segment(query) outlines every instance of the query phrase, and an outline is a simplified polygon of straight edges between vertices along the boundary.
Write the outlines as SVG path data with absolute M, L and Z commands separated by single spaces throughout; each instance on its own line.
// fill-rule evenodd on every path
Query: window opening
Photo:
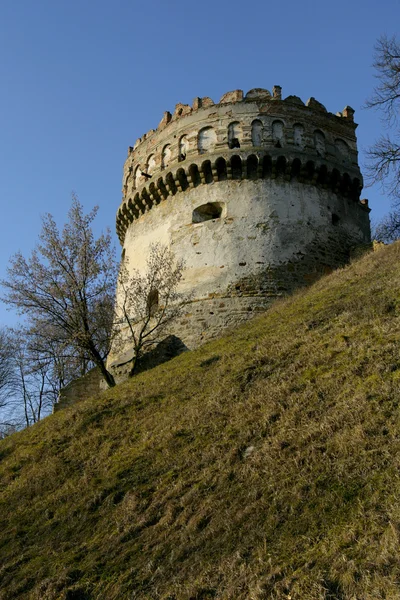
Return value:
M 192 222 L 197 223 L 217 219 L 221 217 L 223 208 L 222 204 L 218 202 L 212 203 L 207 203 L 198 207 L 193 210 L 192 217 Z

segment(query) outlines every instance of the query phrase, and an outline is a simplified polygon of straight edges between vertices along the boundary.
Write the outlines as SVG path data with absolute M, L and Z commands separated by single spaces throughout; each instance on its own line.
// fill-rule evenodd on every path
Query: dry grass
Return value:
M 321 280 L 312 288 L 274 306 L 269 312 L 229 335 L 144 374 L 98 397 L 56 414 L 41 423 L 0 443 L 0 599 L 55 600 L 194 599 L 391 600 L 400 598 L 399 534 L 400 530 L 400 317 L 400 247 L 397 243 Z

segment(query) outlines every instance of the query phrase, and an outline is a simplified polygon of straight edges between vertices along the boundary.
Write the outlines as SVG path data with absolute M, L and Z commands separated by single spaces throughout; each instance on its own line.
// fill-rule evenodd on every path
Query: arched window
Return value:
M 324 134 L 320 130 L 316 130 L 314 133 L 314 143 L 317 154 L 321 157 L 324 158 L 326 153 L 325 138 Z
M 294 145 L 298 148 L 302 150 L 305 146 L 304 133 L 304 129 L 303 125 L 299 124 L 295 124 L 294 127 L 293 131 L 294 141 Z
M 240 157 L 241 156 L 235 155 L 231 157 L 231 167 L 232 179 L 241 179 L 242 177 L 242 161 Z
M 177 177 L 182 190 L 183 191 L 185 191 L 189 186 L 187 179 L 187 177 L 184 169 L 183 168 L 179 168 L 176 174 Z
M 217 172 L 218 180 L 218 181 L 222 181 L 227 179 L 227 170 L 225 158 L 221 157 L 216 160 L 215 167 Z
M 166 145 L 162 151 L 161 168 L 164 169 L 168 167 L 170 163 L 171 159 L 171 149 L 170 145 Z
M 295 178 L 299 176 L 301 169 L 301 162 L 299 158 L 297 158 L 293 160 L 291 167 L 291 177 Z
M 271 175 L 272 171 L 272 161 L 270 156 L 266 155 L 265 155 L 263 159 L 262 168 L 262 177 L 268 177 Z
M 257 156 L 253 154 L 254 155 L 250 155 L 247 159 L 247 177 L 250 179 L 256 179 L 258 175 L 258 160 Z
M 204 153 L 212 150 L 215 146 L 217 142 L 217 138 L 215 130 L 211 127 L 205 127 L 199 131 L 198 138 L 198 149 L 200 153 Z
M 184 135 L 180 138 L 179 145 L 179 155 L 178 157 L 179 161 L 183 161 L 186 159 L 187 153 L 189 149 L 189 143 L 188 139 L 186 135 Z
M 157 289 L 150 289 L 150 291 L 147 298 L 147 311 L 149 316 L 154 316 L 156 313 L 158 309 L 159 305 L 159 293 Z
M 348 164 L 350 161 L 350 155 L 349 148 L 346 142 L 340 139 L 336 139 L 335 142 L 336 153 L 338 160 L 344 164 Z
M 135 171 L 134 180 L 134 184 L 136 189 L 140 187 L 143 181 L 143 178 L 141 174 L 141 170 L 140 166 L 137 166 Z
M 193 186 L 196 187 L 201 184 L 201 179 L 198 167 L 196 164 L 192 164 L 189 168 L 189 172 Z
M 212 170 L 211 163 L 208 159 L 202 163 L 201 167 L 204 177 L 206 183 L 213 183 L 213 175 Z
M 286 158 L 283 156 L 279 156 L 276 162 L 276 173 L 279 175 L 284 175 L 286 171 L 286 167 L 287 163 Z
M 156 167 L 156 163 L 154 154 L 152 154 L 148 157 L 146 165 L 146 172 L 148 175 L 152 175 L 154 172 Z
M 127 175 L 125 178 L 123 189 L 123 192 L 124 196 L 127 194 L 128 190 L 128 185 L 130 180 L 132 176 L 132 167 L 130 167 Z
M 284 146 L 284 125 L 282 121 L 277 120 L 272 123 L 272 137 L 274 145 L 279 148 Z
M 259 120 L 257 119 L 252 122 L 251 128 L 252 144 L 257 147 L 262 145 L 263 137 L 263 123 Z
M 242 136 L 242 128 L 239 122 L 231 122 L 228 127 L 228 145 L 230 149 L 240 148 L 240 144 Z
M 166 176 L 166 185 L 167 183 L 169 190 L 173 193 L 171 194 L 176 194 L 177 192 L 177 190 L 175 182 L 173 176 L 171 172 L 168 172 Z

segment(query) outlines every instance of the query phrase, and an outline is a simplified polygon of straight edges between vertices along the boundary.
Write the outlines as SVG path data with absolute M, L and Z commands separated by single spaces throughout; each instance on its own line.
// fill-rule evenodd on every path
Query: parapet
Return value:
M 274 86 L 272 92 L 257 87 L 244 94 L 242 90 L 235 90 L 224 94 L 218 103 L 207 97 L 194 99 L 192 106 L 178 103 L 173 113 L 166 111 L 156 130 L 152 129 L 137 140 L 133 147 L 129 147 L 124 169 L 122 202 L 117 215 L 117 231 L 122 244 L 129 223 L 138 218 L 157 204 L 182 191 L 200 185 L 231 179 L 253 179 L 271 177 L 295 178 L 306 183 L 328 187 L 358 202 L 362 185 L 362 177 L 359 169 L 353 109 L 348 106 L 335 115 L 327 111 L 324 105 L 311 97 L 306 103 L 292 94 L 283 100 L 281 86 Z

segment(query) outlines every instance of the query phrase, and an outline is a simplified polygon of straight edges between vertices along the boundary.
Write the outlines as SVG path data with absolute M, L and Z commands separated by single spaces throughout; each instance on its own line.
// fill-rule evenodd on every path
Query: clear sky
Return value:
M 226 91 L 282 85 L 283 97 L 294 94 L 306 101 L 312 95 L 334 113 L 349 105 L 355 108 L 361 166 L 364 160 L 364 151 L 381 132 L 379 114 L 361 108 L 375 83 L 372 65 L 374 43 L 383 32 L 390 36 L 398 32 L 400 20 L 400 0 L 337 0 L 333 2 L 305 0 L 287 0 L 283 2 L 223 0 L 216 2 L 108 0 L 2 0 L 0 7 L 0 78 L 2 89 L 0 96 L 0 278 L 4 277 L 9 257 L 19 249 L 28 257 L 36 242 L 41 226 L 41 215 L 50 211 L 62 226 L 70 204 L 71 192 L 75 191 L 88 212 L 97 203 L 100 207 L 97 223 L 98 231 L 109 226 L 114 233 L 115 215 L 121 200 L 122 169 L 128 146 L 149 129 L 157 126 L 165 110 L 173 111 L 176 102 L 191 103 L 195 96 L 210 96 L 216 103 Z M 376 187 L 364 190 L 363 196 L 369 198 L 375 221 L 388 211 L 391 202 Z M 13 323 L 17 320 L 0 305 L 0 325 Z

